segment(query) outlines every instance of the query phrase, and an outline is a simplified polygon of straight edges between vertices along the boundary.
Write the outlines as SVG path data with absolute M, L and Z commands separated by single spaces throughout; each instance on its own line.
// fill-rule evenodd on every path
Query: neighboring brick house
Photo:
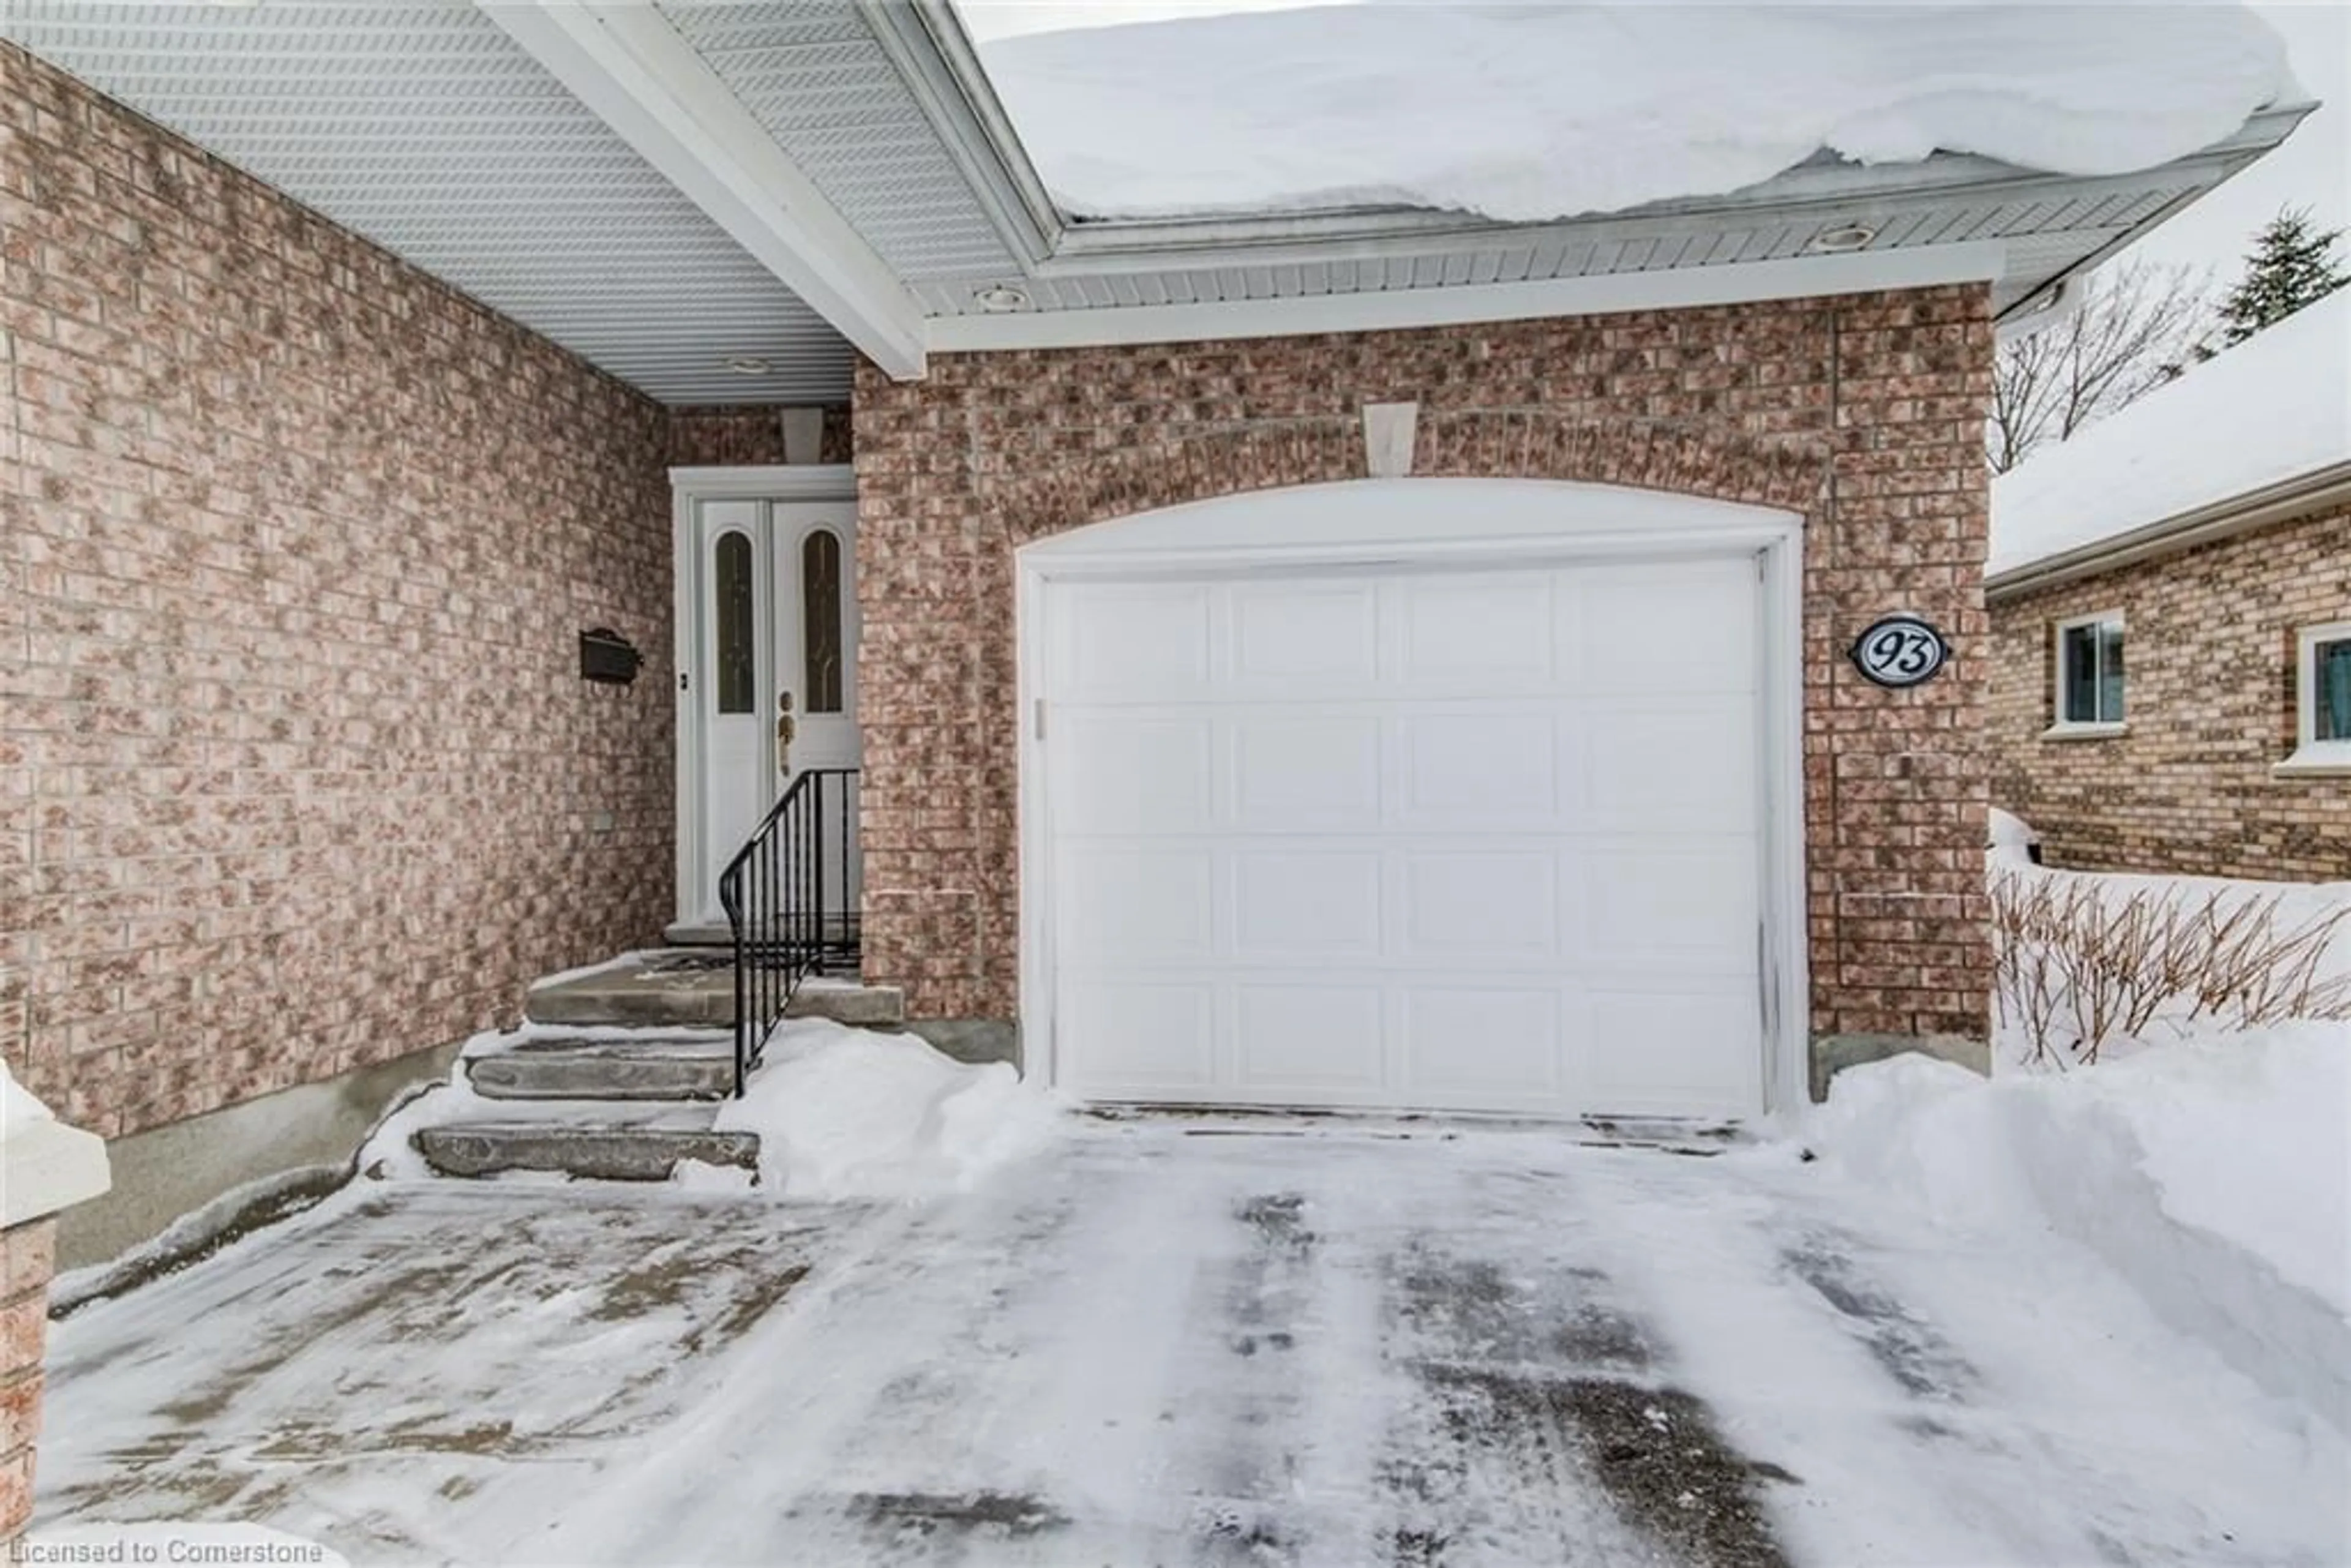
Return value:
M 111 1244 L 249 1175 L 329 1156 L 471 1030 L 511 1018 L 533 975 L 715 927 L 716 873 L 777 794 L 774 703 L 798 703 L 797 767 L 863 772 L 849 887 L 867 979 L 902 987 L 917 1028 L 1005 1051 L 1078 1093 L 1159 1101 L 1744 1116 L 1801 1097 L 1813 1051 L 1980 1045 L 1987 1028 L 1983 417 L 1996 324 L 2028 318 L 2054 284 L 2268 151 L 2307 107 L 2267 107 L 2210 147 L 2140 172 L 2075 179 L 1959 155 L 1877 166 L 1820 161 L 1734 196 L 1607 218 L 1506 225 L 1372 206 L 1295 219 L 1071 224 L 1050 204 L 946 5 L 418 6 L 399 16 L 297 3 L 171 12 L 29 0 L 0 17 L 0 291 L 6 362 L 9 886 L 0 1050 L 59 1114 L 113 1141 Z M 1946 673 L 1909 691 L 1864 682 L 1844 651 L 1888 612 L 1926 616 L 1951 643 Z M 643 655 L 633 685 L 583 681 L 580 635 L 607 630 Z M 67 1216 L 64 1252 L 101 1255 L 97 1223 Z
M 2030 460 L 1994 484 L 1994 552 L 1987 586 L 1995 644 L 1988 698 L 1994 749 L 1993 800 L 2040 833 L 2045 860 L 2063 866 L 2304 881 L 2351 881 L 2351 290 L 2342 290 L 2247 340 L 2082 434 Z

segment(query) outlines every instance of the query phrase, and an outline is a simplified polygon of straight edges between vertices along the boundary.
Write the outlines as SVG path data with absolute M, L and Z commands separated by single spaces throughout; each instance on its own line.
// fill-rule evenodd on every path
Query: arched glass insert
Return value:
M 757 652 L 755 635 L 755 594 L 752 543 L 747 534 L 729 530 L 716 539 L 714 574 L 716 677 L 717 710 L 720 714 L 749 714 L 757 711 Z
M 837 714 L 843 710 L 843 645 L 841 544 L 834 533 L 820 529 L 810 533 L 803 542 L 800 577 L 803 600 L 804 711 L 812 714 Z

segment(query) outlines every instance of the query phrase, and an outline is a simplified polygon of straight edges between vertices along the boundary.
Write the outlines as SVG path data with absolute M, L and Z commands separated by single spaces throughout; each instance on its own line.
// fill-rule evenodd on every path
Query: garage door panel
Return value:
M 1077 701 L 1178 700 L 1206 695 L 1213 683 L 1212 589 L 1207 584 L 1095 584 L 1059 603 L 1050 622 L 1061 696 Z
M 1759 592 L 1751 556 L 1707 560 L 1547 564 L 1499 572 L 1395 568 L 1220 576 L 1085 606 L 1110 585 L 1057 581 L 1048 590 L 1048 628 L 1077 628 L 1041 687 L 1056 716 L 1046 747 L 1057 1071 L 1077 1093 L 1137 1101 L 1708 1116 L 1752 1113 L 1761 1103 Z
M 1535 1108 L 1556 1106 L 1564 1089 L 1561 995 L 1555 988 L 1442 986 L 1405 987 L 1402 998 L 1403 1084 L 1414 1100 L 1436 1105 L 1489 1109 L 1515 1105 Z
M 1581 689 L 1604 695 L 1754 692 L 1759 639 L 1756 559 L 1746 557 L 1729 559 L 1677 561 L 1618 567 L 1607 573 L 1604 591 L 1591 591 L 1580 601 L 1576 618 L 1562 630 L 1582 669 Z
M 1584 873 L 1574 884 L 1581 902 L 1583 967 L 1592 969 L 1691 969 L 1750 974 L 1757 957 L 1756 849 L 1751 838 L 1723 836 L 1696 842 L 1686 837 L 1648 841 L 1613 841 L 1583 851 Z
M 1753 703 L 1750 698 L 1726 695 L 1677 699 L 1671 705 L 1589 705 L 1583 710 L 1579 751 L 1588 825 L 1595 831 L 1673 828 L 1752 831 L 1758 814 Z
M 1381 1088 L 1384 1077 L 1381 993 L 1376 984 L 1277 984 L 1243 982 L 1235 987 L 1234 1013 L 1235 1080 L 1249 1090 L 1271 1092 L 1292 1091 L 1310 1099 L 1318 1094 L 1354 1094 Z
M 1552 855 L 1515 850 L 1408 850 L 1401 853 L 1404 941 L 1396 956 L 1405 961 L 1459 962 L 1465 958 L 1492 962 L 1555 958 L 1561 950 L 1557 870 Z
M 1236 720 L 1229 727 L 1231 822 L 1244 831 L 1338 831 L 1375 827 L 1381 818 L 1381 721 L 1372 714 L 1317 716 L 1311 711 L 1291 709 Z
M 1593 1111 L 1625 1114 L 1733 1116 L 1750 1113 L 1761 1100 L 1761 1057 L 1755 993 L 1751 978 L 1699 985 L 1687 981 L 1651 988 L 1594 990 L 1588 998 L 1591 1034 L 1581 1054 L 1585 1097 Z
M 1063 848 L 1059 863 L 1062 895 L 1070 899 L 1071 957 L 1077 961 L 1123 965 L 1206 961 L 1214 956 L 1213 861 L 1207 847 L 1136 849 L 1098 841 L 1081 841 Z
M 1395 817 L 1398 824 L 1419 830 L 1453 827 L 1489 831 L 1500 829 L 1555 830 L 1564 819 L 1559 730 L 1553 714 L 1500 707 L 1482 711 L 1415 713 L 1397 721 L 1405 784 Z
M 1233 951 L 1263 962 L 1376 960 L 1382 949 L 1382 857 L 1376 846 L 1359 850 L 1309 853 L 1280 849 L 1240 848 L 1231 854 Z
M 1338 584 L 1293 581 L 1236 585 L 1227 590 L 1231 633 L 1230 690 L 1239 695 L 1294 698 L 1330 690 L 1358 693 L 1378 677 L 1380 621 L 1376 584 L 1369 580 Z
M 1214 989 L 1209 984 L 1108 977 L 1069 980 L 1063 988 L 1057 1046 L 1064 1054 L 1062 1071 L 1091 1093 L 1210 1099 L 1220 1074 L 1217 1071 Z
M 1055 770 L 1052 796 L 1057 831 L 1066 835 L 1207 831 L 1214 820 L 1213 725 L 1207 717 L 1128 716 L 1096 711 L 1074 710 L 1063 715 L 1052 756 Z
M 1552 573 L 1538 572 L 1451 574 L 1400 580 L 1393 591 L 1400 630 L 1396 674 L 1404 691 L 1495 691 L 1541 688 L 1555 680 Z

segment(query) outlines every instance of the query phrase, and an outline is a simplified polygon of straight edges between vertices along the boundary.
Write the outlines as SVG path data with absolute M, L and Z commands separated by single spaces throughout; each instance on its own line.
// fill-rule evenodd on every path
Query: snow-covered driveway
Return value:
M 1791 1158 L 1578 1146 L 1553 1133 L 1274 1123 L 1095 1123 L 972 1194 L 920 1206 L 815 1207 L 585 1186 L 370 1185 L 178 1276 L 71 1317 L 55 1331 L 38 1521 L 238 1518 L 326 1542 L 358 1562 L 722 1563 L 2270 1564 L 2340 1562 L 2350 1546 L 2339 1437 L 2165 1328 L 2088 1254 L 2063 1241 L 1969 1250 Z

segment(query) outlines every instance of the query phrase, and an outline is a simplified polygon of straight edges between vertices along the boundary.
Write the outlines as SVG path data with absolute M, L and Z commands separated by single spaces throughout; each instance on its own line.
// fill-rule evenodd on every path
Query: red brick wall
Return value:
M 18 1535 L 31 1516 L 37 1439 L 42 1420 L 44 1343 L 46 1335 L 47 1292 L 54 1260 L 55 1220 L 45 1217 L 0 1230 L 0 1557 L 9 1557 L 5 1546 Z
M 669 462 L 676 465 L 778 465 L 785 462 L 780 407 L 747 404 L 695 406 L 672 413 Z M 825 408 L 819 462 L 837 465 L 850 461 L 851 423 L 847 406 Z
M 864 367 L 854 408 L 860 496 L 861 702 L 866 730 L 866 961 L 869 977 L 906 986 L 916 1016 L 1011 1018 L 1017 1003 L 1016 733 L 1011 551 L 1027 539 L 1134 511 L 1274 486 L 1364 476 L 1359 406 L 1391 400 L 1420 403 L 1416 475 L 1544 477 L 1623 484 L 1785 507 L 1805 514 L 1805 728 L 1813 1004 L 1815 1032 L 1986 1035 L 1989 954 L 1982 864 L 1988 771 L 1979 733 L 1987 635 L 1980 585 L 1988 503 L 1980 435 L 1993 350 L 1986 292 L 1954 289 L 1416 331 L 1146 347 L 935 356 L 925 382 L 897 385 Z M 1907 695 L 1878 691 L 1853 673 L 1841 653 L 1867 621 L 1895 607 L 1930 614 L 1955 638 L 1958 658 L 1944 678 Z
M 2066 866 L 2289 880 L 2351 880 L 2351 778 L 2273 777 L 2270 768 L 2294 750 L 2296 632 L 2308 625 L 2351 619 L 2351 506 L 2344 505 L 2166 557 L 2006 599 L 1992 607 L 1996 657 L 1990 687 L 1995 800 L 2043 833 L 2044 859 Z M 2126 734 L 2113 738 L 2051 740 L 2055 622 L 2118 609 L 2125 612 Z
M 26 56 L 0 45 L 0 287 L 7 500 L 0 796 L 0 1050 L 63 1118 L 113 1136 L 450 1040 L 514 1010 L 530 977 L 656 936 L 672 898 L 668 418 L 654 403 Z M 649 655 L 634 688 L 588 686 L 577 677 L 577 632 L 611 625 Z

